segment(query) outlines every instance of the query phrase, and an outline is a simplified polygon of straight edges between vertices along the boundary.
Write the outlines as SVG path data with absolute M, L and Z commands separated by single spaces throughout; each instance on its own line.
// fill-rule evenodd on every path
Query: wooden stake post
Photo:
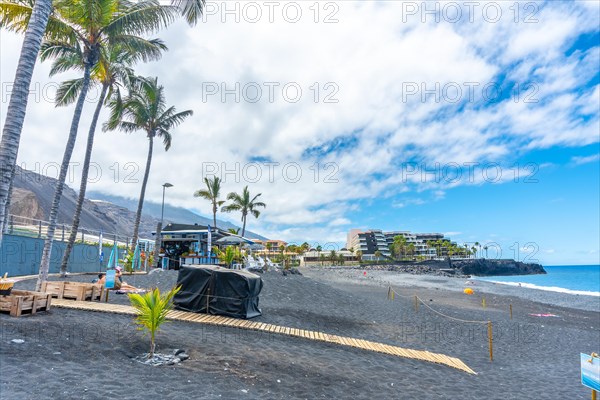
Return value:
M 490 361 L 493 361 L 493 341 L 492 326 L 492 322 L 490 321 L 488 321 L 488 331 L 489 349 Z

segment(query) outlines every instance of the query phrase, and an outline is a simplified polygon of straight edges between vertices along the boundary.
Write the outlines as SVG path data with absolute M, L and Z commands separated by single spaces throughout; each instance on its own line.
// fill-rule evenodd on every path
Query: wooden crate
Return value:
M 54 297 L 61 299 L 71 299 L 79 301 L 100 301 L 104 290 L 103 284 L 84 283 L 80 282 L 54 281 L 47 281 L 42 284 L 42 291 L 50 294 Z
M 51 304 L 51 294 L 39 292 L 18 290 L 12 290 L 11 294 L 6 296 L 0 296 L 0 311 L 5 312 L 9 312 L 11 316 L 16 317 L 24 315 L 33 315 L 40 311 L 49 311 Z

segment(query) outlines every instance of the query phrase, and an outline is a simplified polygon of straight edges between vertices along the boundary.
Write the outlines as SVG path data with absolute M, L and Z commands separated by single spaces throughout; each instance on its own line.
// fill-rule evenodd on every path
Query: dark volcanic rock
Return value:
M 504 275 L 516 275 L 545 274 L 546 272 L 540 264 L 529 264 L 509 259 L 503 260 L 475 259 L 469 259 L 467 260 L 432 260 L 417 262 L 399 262 L 398 264 L 374 265 L 365 265 L 339 268 L 353 268 L 365 270 L 383 270 L 420 275 L 450 276 L 459 277 L 474 275 L 481 276 Z
M 471 260 L 466 260 L 452 261 L 452 267 L 464 275 L 476 275 L 480 276 L 493 275 L 520 275 L 541 274 L 545 274 L 546 272 L 540 264 L 526 263 L 513 260 L 498 260 L 475 259 Z

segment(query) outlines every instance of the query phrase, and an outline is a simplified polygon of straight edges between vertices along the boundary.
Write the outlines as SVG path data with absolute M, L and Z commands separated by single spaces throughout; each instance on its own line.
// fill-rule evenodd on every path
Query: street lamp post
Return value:
M 155 244 L 154 255 L 154 259 L 156 263 L 159 257 L 159 250 L 161 246 L 161 234 L 164 217 L 164 209 L 165 193 L 166 189 L 174 186 L 167 182 L 162 185 L 163 189 L 162 201 L 161 210 L 161 219 L 157 226 Z
M 162 226 L 164 215 L 164 207 L 165 193 L 165 189 L 168 188 L 173 187 L 173 185 L 167 182 L 162 185 L 163 187 L 162 205 L 161 208 L 161 228 Z

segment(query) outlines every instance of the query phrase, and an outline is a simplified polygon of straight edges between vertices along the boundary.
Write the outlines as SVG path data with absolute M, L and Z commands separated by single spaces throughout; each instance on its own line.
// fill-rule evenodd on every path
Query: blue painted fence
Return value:
M 44 241 L 43 239 L 4 234 L 0 251 L 0 276 L 7 272 L 9 276 L 33 275 L 38 273 Z M 104 271 L 112 248 L 112 242 L 110 247 L 104 247 L 104 266 L 99 263 L 98 245 L 79 244 L 75 244 L 71 254 L 68 271 L 73 273 L 82 272 L 93 272 Z M 64 250 L 66 246 L 66 242 L 58 241 L 54 241 L 51 254 L 50 273 L 58 273 Z M 119 258 L 123 257 L 124 249 L 119 249 Z

